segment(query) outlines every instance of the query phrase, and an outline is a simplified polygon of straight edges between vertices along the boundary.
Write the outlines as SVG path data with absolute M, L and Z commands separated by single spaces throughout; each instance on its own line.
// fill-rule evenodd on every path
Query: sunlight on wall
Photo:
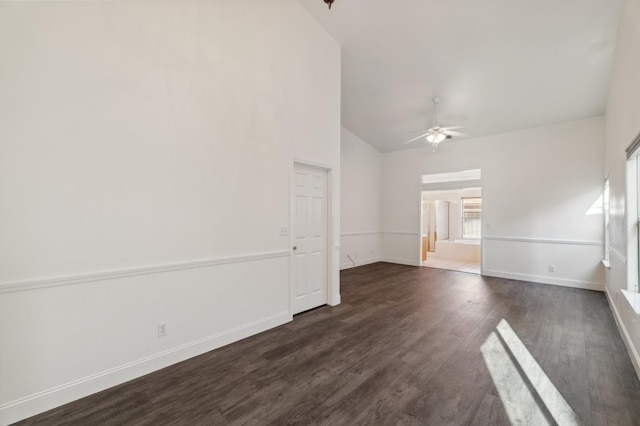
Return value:
M 600 195 L 594 202 L 590 207 L 585 214 L 585 215 L 589 216 L 590 215 L 603 214 L 603 195 Z
M 552 383 L 510 326 L 503 318 L 481 347 L 482 354 L 495 386 L 498 392 L 506 412 L 512 424 L 548 425 L 552 424 L 567 425 L 578 425 L 579 421 L 575 413 Z

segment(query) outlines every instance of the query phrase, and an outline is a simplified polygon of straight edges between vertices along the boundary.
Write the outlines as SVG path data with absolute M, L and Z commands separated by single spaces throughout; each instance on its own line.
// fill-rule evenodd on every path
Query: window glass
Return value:
M 462 239 L 481 239 L 481 223 L 482 201 L 480 197 L 476 197 L 472 198 L 462 198 Z
M 603 199 L 603 209 L 604 231 L 604 260 L 609 262 L 609 232 L 610 210 L 610 182 L 609 177 L 606 177 L 604 182 Z
M 626 264 L 627 270 L 627 291 L 634 292 L 638 292 L 638 283 L 640 267 L 639 249 L 640 243 L 640 232 L 638 208 L 639 202 L 638 197 L 640 188 L 638 172 L 639 168 L 638 156 L 634 155 L 627 161 L 626 180 L 626 211 L 627 233 L 627 260 Z

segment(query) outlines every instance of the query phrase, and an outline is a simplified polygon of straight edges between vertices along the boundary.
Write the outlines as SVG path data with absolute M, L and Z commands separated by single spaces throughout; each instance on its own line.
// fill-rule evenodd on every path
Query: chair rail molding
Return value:
M 341 234 L 340 236 L 343 237 L 368 236 L 366 235 L 377 235 L 382 234 L 382 231 L 360 231 L 356 232 L 346 232 Z
M 397 235 L 414 236 L 418 236 L 419 234 L 418 232 L 400 231 L 382 231 L 381 233 L 385 235 Z
M 276 251 L 259 253 L 227 257 L 215 258 L 193 261 L 147 266 L 100 272 L 42 279 L 21 281 L 4 283 L 0 283 L 0 294 L 31 290 L 42 288 L 80 284 L 136 276 L 154 274 L 189 269 L 203 268 L 226 264 L 255 261 L 289 256 L 289 250 L 280 250 Z
M 482 239 L 486 241 L 500 241 L 513 242 L 530 243 L 553 244 L 575 245 L 598 246 L 603 246 L 603 241 L 581 240 L 551 239 L 540 238 L 520 237 L 494 236 L 483 236 Z

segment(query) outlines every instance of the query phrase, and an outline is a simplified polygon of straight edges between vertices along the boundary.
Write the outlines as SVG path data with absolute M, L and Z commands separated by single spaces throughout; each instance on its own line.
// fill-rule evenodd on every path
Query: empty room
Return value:
M 124 0 L 0 1 L 0 425 L 640 425 L 640 0 L 571 0 L 536 2 L 449 0 Z

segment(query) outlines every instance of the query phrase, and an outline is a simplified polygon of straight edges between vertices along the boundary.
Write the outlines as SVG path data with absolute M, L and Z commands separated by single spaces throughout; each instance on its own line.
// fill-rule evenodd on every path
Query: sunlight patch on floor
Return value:
M 481 347 L 481 352 L 509 419 L 513 425 L 547 425 L 554 424 L 571 426 L 578 425 L 579 421 L 575 413 L 549 379 L 506 320 L 503 319 Z

